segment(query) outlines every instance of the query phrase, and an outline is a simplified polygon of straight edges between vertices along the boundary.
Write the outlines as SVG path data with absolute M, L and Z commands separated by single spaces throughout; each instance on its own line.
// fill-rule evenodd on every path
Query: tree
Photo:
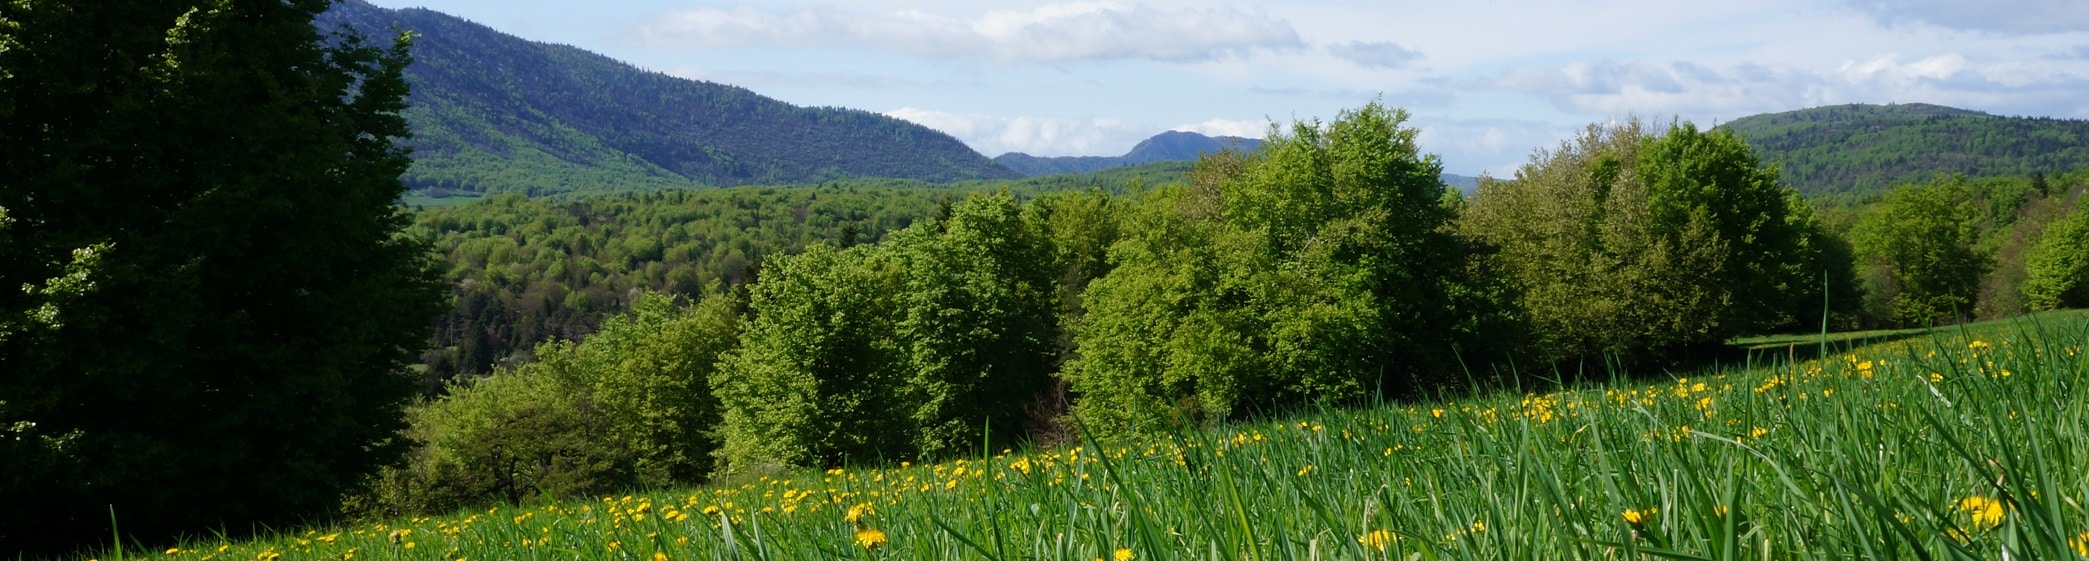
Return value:
M 1062 373 L 1081 397 L 1077 411 L 1092 428 L 1108 431 L 1137 431 L 1230 418 L 1254 409 L 1293 403 L 1353 399 L 1379 392 L 1398 394 L 1422 391 L 1454 371 L 1457 351 L 1480 353 L 1474 319 L 1497 316 L 1476 290 L 1467 290 L 1466 248 L 1445 228 L 1453 214 L 1442 203 L 1441 163 L 1418 152 L 1413 129 L 1402 127 L 1407 113 L 1374 103 L 1342 114 L 1332 123 L 1296 123 L 1287 131 L 1274 130 L 1257 156 L 1224 153 L 1202 159 L 1190 185 L 1165 187 L 1153 192 L 1124 218 L 1124 237 L 1109 252 L 1115 270 L 1090 284 L 1084 296 L 1088 311 L 1075 328 L 1080 355 Z
M 1002 442 L 1013 441 L 1025 424 L 1023 407 L 1047 387 L 1055 361 L 1057 337 L 1055 254 L 1043 226 L 1029 221 L 1012 196 L 1005 194 L 971 198 L 956 206 L 940 230 L 925 224 L 904 230 L 889 244 L 904 268 L 905 282 L 895 336 L 907 347 L 909 376 L 900 392 L 911 408 L 916 453 L 930 458 L 973 449 L 990 435 Z
M 1978 211 L 1972 193 L 1962 176 L 1951 176 L 1923 184 L 1907 184 L 1888 193 L 1881 202 L 1862 217 L 1851 233 L 1861 263 L 1871 272 L 1867 279 L 1877 315 L 1906 326 L 1922 326 L 1970 317 L 1981 278 L 1989 266 L 1987 257 L 1975 249 Z
M 75 2 L 24 0 L 0 10 L 0 195 L 10 223 L 0 261 L 0 286 L 41 288 L 0 291 L 0 321 L 22 324 L 0 340 L 0 453 L 0 504 L 38 506 L 0 509 L 0 549 L 55 553 L 108 539 L 111 510 L 128 536 L 152 541 L 182 531 L 241 531 L 330 515 L 344 493 L 403 453 L 401 409 L 414 390 L 403 365 L 415 356 L 442 298 L 422 243 L 398 235 L 408 218 L 395 205 L 409 158 L 393 141 L 404 136 L 406 44 L 379 50 L 348 34 L 323 38 L 311 23 L 326 1 Z
M 2089 213 L 2078 209 L 2049 225 L 2026 261 L 2027 277 L 2022 290 L 2031 309 L 2036 310 L 2089 306 Z
M 899 264 L 876 245 L 834 249 L 818 242 L 800 254 L 775 258 L 765 267 L 763 279 L 750 287 L 750 319 L 743 333 L 741 347 L 726 358 L 709 380 L 721 409 L 719 456 L 725 472 L 746 474 L 787 467 L 835 467 L 847 461 L 903 456 L 913 443 L 913 410 L 900 394 L 908 348 L 894 335 L 904 280 Z
M 1595 125 L 1555 150 L 1539 150 L 1510 182 L 1485 180 L 1460 222 L 1463 233 L 1500 250 L 1494 260 L 1521 290 L 1521 304 L 1550 359 L 1604 352 L 1646 357 L 1670 350 L 1718 343 L 1733 336 L 1791 325 L 1819 307 L 1823 274 L 1833 267 L 1823 257 L 1821 227 L 1804 202 L 1778 183 L 1777 171 L 1762 166 L 1747 145 L 1728 131 L 1701 131 L 1686 122 L 1655 135 L 1636 119 L 1612 125 Z

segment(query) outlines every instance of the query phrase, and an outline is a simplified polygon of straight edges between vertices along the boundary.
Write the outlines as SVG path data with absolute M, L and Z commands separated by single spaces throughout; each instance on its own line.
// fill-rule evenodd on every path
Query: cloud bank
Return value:
M 744 6 L 727 9 L 708 8 L 673 12 L 639 28 L 639 42 L 655 47 L 820 47 L 882 50 L 935 58 L 988 58 L 1010 62 L 1057 62 L 1132 59 L 1183 62 L 1247 56 L 1255 52 L 1291 50 L 1305 47 L 1297 31 L 1283 19 L 1226 7 L 1171 9 L 1109 3 L 1051 4 L 1026 11 L 998 10 L 968 20 L 912 10 L 878 14 L 820 10 L 774 13 Z

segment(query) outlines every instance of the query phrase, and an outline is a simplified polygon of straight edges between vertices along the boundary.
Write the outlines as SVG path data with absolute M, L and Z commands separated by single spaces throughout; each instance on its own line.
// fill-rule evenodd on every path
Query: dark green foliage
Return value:
M 87 2 L 29 0 L 0 9 L 0 142 L 0 205 L 9 219 L 0 253 L 0 357 L 0 505 L 0 551 L 59 551 L 109 539 L 112 508 L 126 537 L 156 542 L 179 532 L 242 532 L 332 515 L 343 493 L 403 453 L 401 408 L 413 393 L 405 368 L 442 296 L 421 243 L 398 236 L 408 219 L 394 207 L 409 160 L 391 141 L 404 135 L 404 48 L 386 52 L 342 36 L 324 43 L 311 23 L 326 1 Z
M 1343 114 L 1332 124 L 1302 123 L 1266 141 L 1259 155 L 1226 153 L 1205 158 L 1190 186 L 1155 190 L 1121 222 L 1125 237 L 1110 250 L 1115 270 L 1087 287 L 1087 315 L 1075 327 L 1081 355 L 1062 374 L 1081 397 L 1076 409 L 1090 427 L 1104 431 L 1155 430 L 1167 425 L 1224 419 L 1278 404 L 1358 398 L 1382 390 L 1397 394 L 1425 389 L 1454 367 L 1459 346 L 1478 340 L 1456 317 L 1483 318 L 1494 314 L 1479 302 L 1459 301 L 1465 272 L 1464 247 L 1444 229 L 1453 213 L 1438 202 L 1446 191 L 1437 159 L 1418 154 L 1412 129 L 1401 128 L 1406 113 L 1374 104 Z
M 1858 222 L 1851 235 L 1866 280 L 1869 313 L 1899 325 L 1922 326 L 1970 318 L 1981 278 L 1990 265 L 1988 256 L 1976 250 L 1980 212 L 1974 192 L 1961 175 L 1892 190 Z
M 761 96 L 746 89 L 649 72 L 575 47 L 530 42 L 454 17 L 423 9 L 390 10 L 352 1 L 339 4 L 321 23 L 369 30 L 402 29 L 420 34 L 408 76 L 415 88 L 408 117 L 415 134 L 415 164 L 404 179 L 415 189 L 440 192 L 549 194 L 583 191 L 635 191 L 710 186 L 815 182 L 854 177 L 909 178 L 935 182 L 1019 177 L 947 135 L 909 122 L 860 110 L 797 107 Z
M 2071 170 L 2089 166 L 2089 120 L 2006 117 L 1925 104 L 1879 105 L 1852 104 L 1746 117 L 1721 126 L 1746 138 L 1765 161 L 1779 165 L 1784 181 L 1808 197 L 1841 197 L 1856 200 L 1875 195 L 1901 184 L 1924 180 L 1940 174 L 1963 174 L 1972 178 L 2023 176 L 2046 170 Z
M 430 236 L 451 267 L 446 277 L 457 287 L 457 304 L 438 321 L 425 391 L 434 392 L 445 377 L 488 371 L 493 365 L 528 359 L 527 350 L 546 339 L 575 340 L 593 331 L 602 319 L 624 310 L 635 290 L 653 290 L 693 298 L 715 283 L 735 285 L 753 280 L 766 256 L 798 250 L 813 241 L 838 241 L 848 229 L 864 242 L 875 242 L 890 232 L 934 215 L 938 198 L 963 194 L 915 188 L 745 188 L 609 196 L 560 201 L 506 195 L 463 206 L 425 210 L 418 215 L 415 230 Z
M 536 349 L 540 361 L 467 382 L 440 399 L 411 409 L 409 436 L 422 444 L 407 467 L 388 472 L 369 506 L 386 514 L 437 513 L 496 500 L 514 502 L 536 496 L 559 497 L 700 482 L 711 472 L 719 407 L 708 386 L 720 356 L 737 344 L 742 303 L 728 294 L 715 294 L 692 306 L 682 306 L 666 295 L 643 295 L 630 311 L 605 321 L 600 331 L 580 342 L 551 342 Z
M 1676 124 L 1660 135 L 1645 131 L 1641 122 L 1631 121 L 1610 127 L 1596 126 L 1556 151 L 1540 151 L 1519 171 L 1515 182 L 1484 181 L 1462 220 L 1466 234 L 1500 250 L 1494 260 L 1522 294 L 1522 305 L 1549 358 L 1608 353 L 1648 358 L 1675 349 L 1716 344 L 1731 337 L 1818 321 L 1823 281 L 1848 280 L 1834 271 L 1848 267 L 1831 259 L 1840 255 L 1807 205 L 1778 183 L 1776 171 L 1762 167 L 1749 148 L 1729 132 Z M 1847 298 L 1851 288 L 1828 287 Z

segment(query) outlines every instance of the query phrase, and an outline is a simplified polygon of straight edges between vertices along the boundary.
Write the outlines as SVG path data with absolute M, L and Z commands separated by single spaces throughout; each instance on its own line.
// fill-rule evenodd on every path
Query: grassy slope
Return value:
M 1013 453 L 932 465 L 803 472 L 701 488 L 488 510 L 311 531 L 248 543 L 196 542 L 163 557 L 251 559 L 256 557 L 390 559 L 956 559 L 1391 558 L 1749 558 L 1888 557 L 1920 553 L 1946 558 L 2058 559 L 2083 550 L 2089 503 L 2089 392 L 2082 391 L 2089 312 L 2069 311 L 1925 332 L 1885 334 L 1895 339 L 1835 350 L 1828 360 L 1784 363 L 1774 351 L 1749 368 L 1714 368 L 1653 382 L 1627 380 L 1554 392 L 1315 412 L 1144 442 L 1087 442 L 1079 448 Z M 1743 345 L 1820 348 L 1819 337 L 1742 341 Z M 866 551 L 857 528 L 875 529 L 886 543 Z M 1843 334 L 1829 338 L 1834 346 L 1879 334 Z

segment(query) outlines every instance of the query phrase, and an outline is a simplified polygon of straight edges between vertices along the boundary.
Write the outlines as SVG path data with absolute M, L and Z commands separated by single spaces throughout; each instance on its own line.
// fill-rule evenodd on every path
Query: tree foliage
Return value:
M 751 321 L 743 346 L 712 381 L 724 409 L 722 454 L 732 472 L 749 473 L 783 466 L 830 467 L 851 461 L 947 456 L 986 441 L 1012 442 L 1025 426 L 1024 407 L 1047 387 L 1058 347 L 1057 303 L 1059 271 L 1049 233 L 1008 194 L 972 198 L 955 206 L 943 220 L 915 225 L 879 245 L 835 249 L 815 244 L 804 253 L 779 259 L 752 288 Z
M 1593 126 L 1555 150 L 1540 150 L 1518 171 L 1514 182 L 1485 180 L 1462 219 L 1462 231 L 1500 250 L 1495 259 L 1521 292 L 1521 305 L 1552 358 L 1607 352 L 1641 357 L 1656 351 L 1719 343 L 1730 337 L 1788 326 L 1820 308 L 1823 274 L 1836 268 L 1824 259 L 1821 229 L 1804 203 L 1732 133 L 1678 124 L 1657 135 L 1636 119 L 1616 124 Z
M 1892 190 L 1858 222 L 1851 235 L 1865 274 L 1872 313 L 1900 325 L 1921 326 L 1970 318 L 1980 279 L 1989 266 L 1988 256 L 1976 250 L 1978 210 L 1972 190 L 1961 175 Z
M 421 443 L 408 467 L 388 472 L 368 507 L 388 514 L 442 512 L 491 500 L 519 501 L 536 496 L 558 497 L 611 492 L 636 486 L 654 487 L 701 482 L 711 473 L 719 406 L 708 385 L 721 356 L 737 344 L 742 303 L 733 295 L 714 293 L 693 306 L 681 306 L 672 295 L 646 294 L 628 311 L 605 321 L 600 331 L 580 342 L 547 342 L 536 349 L 539 361 L 463 382 L 446 396 L 411 409 L 409 436 Z
M 312 20 L 328 3 L 322 0 L 86 3 L 30 0 L 0 9 L 0 121 L 0 204 L 10 220 L 1 252 L 0 319 L 0 433 L 0 504 L 19 506 L 0 510 L 0 550 L 53 551 L 107 539 L 112 508 L 126 535 L 149 540 L 206 529 L 234 532 L 332 514 L 344 492 L 402 453 L 400 408 L 412 393 L 405 369 L 441 299 L 422 244 L 397 235 L 408 219 L 394 206 L 409 159 L 392 141 L 405 135 L 405 46 L 379 50 L 352 36 L 321 37 Z
M 901 396 L 907 348 L 893 335 L 897 330 L 904 279 L 900 265 L 874 245 L 837 249 L 815 243 L 799 254 L 772 260 L 763 280 L 751 287 L 751 314 L 740 347 L 713 376 L 710 383 L 721 404 L 720 455 L 729 471 L 751 473 L 785 467 L 833 467 L 851 459 L 864 460 L 897 456 L 914 443 L 910 429 L 914 411 Z
M 2089 213 L 2077 209 L 2050 225 L 2027 259 L 2027 275 L 2022 291 L 2030 308 L 2036 310 L 2089 306 Z
M 1344 113 L 1332 123 L 1297 123 L 1285 134 L 1272 134 L 1256 156 L 1227 153 L 1206 158 L 1190 185 L 1158 189 L 1123 220 L 1124 237 L 1109 251 L 1114 270 L 1086 290 L 1087 315 L 1075 327 L 1080 354 L 1062 374 L 1081 397 L 1076 410 L 1091 427 L 1107 431 L 1156 429 L 1166 425 L 1222 419 L 1283 403 L 1352 399 L 1383 390 L 1398 393 L 1418 390 L 1456 361 L 1452 354 L 1477 339 L 1457 318 L 1489 317 L 1485 302 L 1459 300 L 1465 269 L 1463 246 L 1443 228 L 1453 215 L 1439 201 L 1446 191 L 1437 159 L 1420 155 L 1404 112 L 1374 104 Z

